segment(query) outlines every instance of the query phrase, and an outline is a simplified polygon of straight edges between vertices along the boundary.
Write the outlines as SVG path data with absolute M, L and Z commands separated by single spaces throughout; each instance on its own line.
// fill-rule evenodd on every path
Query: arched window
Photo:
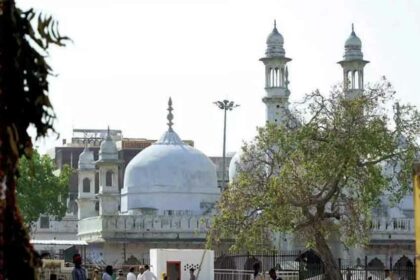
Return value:
M 347 71 L 347 85 L 345 85 L 348 89 L 352 89 L 352 73 L 351 71 Z
M 285 73 L 284 68 L 281 68 L 280 84 L 280 86 L 284 86 L 285 82 Z
M 84 178 L 83 181 L 83 192 L 88 193 L 90 192 L 90 186 L 91 188 L 90 183 L 91 185 L 90 180 L 89 178 Z
M 359 85 L 359 73 L 356 69 L 356 71 L 354 71 L 354 89 L 358 89 L 360 88 Z
M 275 79 L 275 73 L 274 69 L 271 68 L 270 71 L 270 75 L 271 79 L 270 83 L 270 87 L 274 87 Z
M 108 186 L 112 186 L 112 182 L 113 172 L 110 170 L 109 169 L 106 173 L 105 180 L 105 185 Z

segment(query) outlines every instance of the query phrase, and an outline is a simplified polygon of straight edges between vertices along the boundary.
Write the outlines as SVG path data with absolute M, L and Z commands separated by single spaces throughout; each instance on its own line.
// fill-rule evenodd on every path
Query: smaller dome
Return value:
M 236 178 L 238 171 L 238 165 L 240 165 L 240 160 L 242 153 L 242 151 L 238 151 L 240 152 L 236 152 L 234 156 L 232 158 L 229 165 L 229 182 L 234 182 L 232 181 Z
M 345 44 L 345 48 L 357 48 L 361 49 L 362 43 L 360 39 L 355 33 L 354 30 L 346 41 Z
M 279 32 L 276 27 L 276 22 L 275 20 L 273 30 L 269 35 L 266 41 L 267 47 L 266 52 L 265 52 L 267 57 L 284 57 L 285 55 L 285 51 L 283 47 L 284 41 L 283 37 Z
M 108 127 L 108 130 L 106 138 L 101 143 L 99 153 L 99 160 L 97 161 L 117 160 L 118 158 L 118 151 L 115 143 L 110 134 L 110 131 Z
M 94 157 L 93 152 L 89 150 L 87 146 L 86 146 L 82 153 L 79 155 L 78 168 L 81 169 L 95 169 Z
M 360 39 L 356 34 L 354 31 L 354 27 L 352 24 L 352 31 L 349 37 L 345 42 L 345 49 L 344 60 L 358 60 L 363 59 L 363 54 L 361 50 L 362 46 L 362 43 Z

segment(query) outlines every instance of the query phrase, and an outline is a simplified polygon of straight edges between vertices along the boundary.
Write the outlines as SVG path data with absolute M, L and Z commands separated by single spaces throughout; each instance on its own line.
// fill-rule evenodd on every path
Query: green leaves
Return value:
M 67 166 L 63 168 L 58 176 L 54 175 L 55 168 L 53 160 L 47 155 L 41 156 L 35 151 L 31 159 L 22 158 L 19 165 L 20 175 L 17 182 L 17 202 L 25 221 L 28 225 L 37 221 L 41 214 L 50 215 L 60 219 L 64 216 L 67 208 L 66 201 L 67 202 L 69 178 L 72 170 Z
M 417 141 L 420 130 L 420 120 L 419 113 L 414 107 L 402 104 L 395 109 L 395 92 L 387 79 L 383 79 L 376 84 L 368 86 L 362 97 L 348 98 L 339 86 L 333 87 L 329 96 L 323 96 L 318 90 L 308 95 L 296 110 L 301 119 L 301 124 L 291 127 L 287 123 L 279 126 L 268 125 L 264 128 L 260 128 L 254 141 L 244 146 L 241 163 L 238 167 L 239 174 L 223 194 L 218 206 L 219 213 L 216 217 L 209 238 L 209 244 L 226 239 L 233 241 L 232 248 L 248 250 L 261 248 L 261 244 L 271 246 L 263 240 L 273 232 L 289 232 L 304 239 L 309 244 L 320 245 L 313 240 L 314 233 L 321 233 L 325 239 L 336 235 L 347 245 L 366 242 L 369 231 L 372 208 L 379 206 L 381 194 L 387 193 L 397 201 L 410 189 L 411 179 L 411 167 L 418 145 Z M 295 116 L 288 116 L 292 119 L 296 120 Z

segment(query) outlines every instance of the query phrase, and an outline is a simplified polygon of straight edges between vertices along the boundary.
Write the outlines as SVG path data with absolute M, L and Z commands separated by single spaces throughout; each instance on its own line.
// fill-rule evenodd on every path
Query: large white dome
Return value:
M 217 187 L 217 182 L 216 167 L 208 157 L 198 150 L 182 142 L 178 135 L 174 132 L 170 126 L 168 131 L 164 133 L 160 140 L 142 151 L 133 158 L 128 165 L 125 172 L 124 185 L 121 195 L 121 211 L 126 212 L 130 210 L 152 211 L 152 213 L 162 214 L 166 211 L 171 214 L 175 211 L 184 211 L 199 214 L 206 213 L 219 197 L 219 190 Z

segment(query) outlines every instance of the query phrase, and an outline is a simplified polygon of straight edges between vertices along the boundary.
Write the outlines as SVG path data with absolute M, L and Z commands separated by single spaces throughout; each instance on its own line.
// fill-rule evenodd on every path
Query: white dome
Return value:
M 122 197 L 121 208 L 122 212 L 139 209 L 152 209 L 162 215 L 166 210 L 180 211 L 187 211 L 198 214 L 206 212 L 209 205 L 215 203 L 219 196 L 219 190 L 217 187 L 217 182 L 216 167 L 208 157 L 197 149 L 183 143 L 175 132 L 170 128 L 162 137 L 159 141 L 145 149 L 133 158 L 128 165 L 125 172 L 124 187 L 122 190 Z
M 237 152 L 232 158 L 229 165 L 229 182 L 233 182 L 233 181 L 237 175 L 238 171 L 238 165 L 240 164 L 240 160 L 242 153 L 243 152 Z
M 276 27 L 275 23 L 274 26 L 273 30 L 269 35 L 266 41 L 267 47 L 266 52 L 266 56 L 269 57 L 284 57 L 285 55 L 285 51 L 283 47 L 284 41 L 283 37 L 279 32 Z
M 101 142 L 101 143 L 99 151 L 99 160 L 97 161 L 117 160 L 118 158 L 118 151 L 115 143 L 111 137 L 109 129 L 108 130 L 106 138 Z
M 78 166 L 79 169 L 95 169 L 94 158 L 93 152 L 89 150 L 87 146 L 86 146 L 82 153 L 79 155 Z
M 363 54 L 361 50 L 362 46 L 362 43 L 360 39 L 356 34 L 354 31 L 354 28 L 352 24 L 352 30 L 351 34 L 347 40 L 345 42 L 345 50 L 344 59 L 347 60 L 363 59 Z

